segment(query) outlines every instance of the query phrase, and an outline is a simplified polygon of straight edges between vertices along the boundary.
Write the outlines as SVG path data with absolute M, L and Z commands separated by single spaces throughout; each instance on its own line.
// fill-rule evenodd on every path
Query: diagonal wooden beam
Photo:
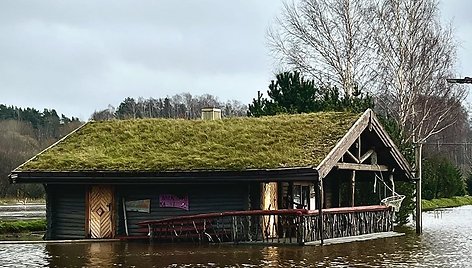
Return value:
M 363 163 L 375 152 L 373 151 L 375 150 L 371 149 L 369 150 L 365 153 L 365 154 L 361 156 L 358 163 Z
M 359 159 L 352 154 L 348 149 L 346 152 L 347 157 L 348 156 L 357 163 L 360 163 Z

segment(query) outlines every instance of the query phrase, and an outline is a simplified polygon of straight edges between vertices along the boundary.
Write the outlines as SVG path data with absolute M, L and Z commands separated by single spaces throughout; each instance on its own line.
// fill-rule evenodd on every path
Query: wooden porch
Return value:
M 294 244 L 303 245 L 317 241 L 322 244 L 324 239 L 328 239 L 384 232 L 389 232 L 393 230 L 393 210 L 385 206 L 373 206 L 350 207 L 323 209 L 320 217 L 319 210 L 292 209 L 270 210 L 232 211 L 227 212 L 202 214 L 176 217 L 159 220 L 142 221 L 138 224 L 142 227 L 143 235 L 134 238 L 148 238 L 154 242 L 183 242 L 216 243 L 228 242 L 235 243 L 280 244 Z M 133 239 L 133 237 L 124 237 L 124 239 Z

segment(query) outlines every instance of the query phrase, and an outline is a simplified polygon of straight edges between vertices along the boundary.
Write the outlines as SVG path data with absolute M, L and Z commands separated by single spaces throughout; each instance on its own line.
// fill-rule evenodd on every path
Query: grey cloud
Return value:
M 271 63 L 266 52 L 264 35 L 267 25 L 279 10 L 280 1 L 259 1 L 60 1 L 0 1 L 0 86 L 3 102 L 14 105 L 57 108 L 61 112 L 71 115 L 79 115 L 85 120 L 93 110 L 103 108 L 109 103 L 117 105 L 125 96 L 150 96 L 157 97 L 188 91 L 194 94 L 211 93 L 223 99 L 238 99 L 248 103 L 258 89 L 264 89 L 271 76 Z
M 125 96 L 159 97 L 187 91 L 193 94 L 211 93 L 222 99 L 236 99 L 249 103 L 258 90 L 266 90 L 268 82 L 272 79 L 274 67 L 266 45 L 265 31 L 283 6 L 279 0 L 240 0 L 224 1 L 218 0 L 118 1 L 114 0 L 96 1 L 58 1 L 47 0 L 39 1 L 8 0 L 0 2 L 0 102 L 12 105 L 56 108 L 59 112 L 87 119 L 94 110 L 104 108 L 109 104 L 117 105 Z M 470 25 L 468 10 L 464 5 L 470 5 L 468 0 L 443 1 L 445 17 L 457 12 L 455 22 L 459 32 L 461 26 Z

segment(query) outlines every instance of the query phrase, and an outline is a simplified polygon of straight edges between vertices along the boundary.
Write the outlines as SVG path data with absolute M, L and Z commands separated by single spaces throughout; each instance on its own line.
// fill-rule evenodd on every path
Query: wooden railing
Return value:
M 324 239 L 358 235 L 379 232 L 391 231 L 393 229 L 392 210 L 384 206 L 366 206 L 358 207 L 324 209 L 322 213 L 323 221 L 323 228 L 320 228 L 319 212 L 300 209 L 236 211 L 218 213 L 211 213 L 177 217 L 160 220 L 144 221 L 139 223 L 148 234 L 149 238 L 155 241 L 171 242 L 182 241 L 215 242 L 237 242 L 303 244 L 308 242 L 321 240 L 321 234 Z
M 308 214 L 304 215 L 303 232 L 303 238 L 304 242 L 316 241 L 321 240 L 321 229 L 323 234 L 323 239 L 362 235 L 365 234 L 393 231 L 393 211 L 389 208 L 385 206 L 363 206 L 361 207 L 351 207 L 324 209 L 322 213 L 323 217 L 323 228 L 318 227 L 320 223 L 318 211 L 314 212 L 310 211 Z

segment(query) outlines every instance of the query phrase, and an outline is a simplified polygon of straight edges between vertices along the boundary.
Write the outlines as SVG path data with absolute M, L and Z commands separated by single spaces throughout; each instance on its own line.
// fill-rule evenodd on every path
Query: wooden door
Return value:
M 113 216 L 113 187 L 106 185 L 97 185 L 91 187 L 89 193 L 89 233 L 91 238 L 112 238 L 114 233 Z

